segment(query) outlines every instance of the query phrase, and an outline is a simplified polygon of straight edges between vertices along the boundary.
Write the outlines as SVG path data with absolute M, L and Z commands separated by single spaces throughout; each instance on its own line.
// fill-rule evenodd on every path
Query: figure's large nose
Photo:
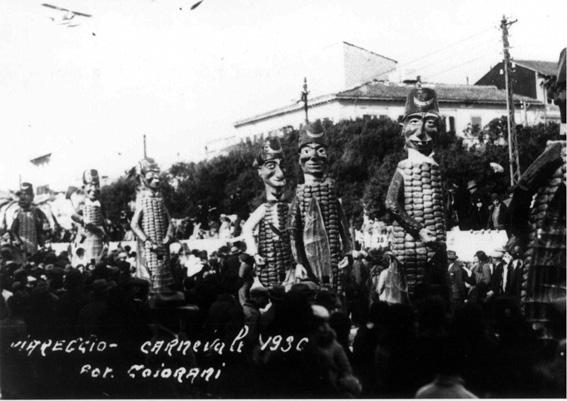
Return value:
M 282 169 L 279 165 L 277 165 L 274 172 L 274 177 L 279 180 L 282 180 L 284 177 L 284 173 Z

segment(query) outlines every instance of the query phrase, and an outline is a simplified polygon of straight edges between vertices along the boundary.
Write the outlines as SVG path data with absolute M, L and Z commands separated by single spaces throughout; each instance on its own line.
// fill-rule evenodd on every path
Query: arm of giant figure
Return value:
M 168 224 L 168 228 L 165 236 L 162 242 L 163 245 L 167 245 L 174 241 L 175 236 L 174 227 L 174 226 L 170 215 L 168 210 L 165 211 Z
M 389 187 L 386 198 L 385 203 L 386 208 L 392 215 L 395 220 L 409 233 L 415 238 L 420 240 L 426 244 L 430 244 L 436 241 L 434 234 L 431 230 L 425 228 L 418 222 L 406 213 L 404 206 L 404 186 L 403 177 L 399 170 L 396 170 Z
M 301 211 L 299 205 L 298 197 L 295 197 L 292 202 L 290 208 L 289 225 L 291 249 L 293 257 L 296 262 L 296 274 L 302 275 L 307 275 L 306 269 L 309 265 L 305 252 L 303 241 L 303 226 L 301 220 Z
M 265 260 L 262 256 L 258 254 L 258 248 L 256 242 L 254 238 L 254 231 L 259 224 L 262 219 L 265 215 L 265 208 L 263 204 L 262 204 L 252 213 L 246 221 L 242 229 L 242 232 L 247 249 L 247 253 L 254 256 L 256 264 L 261 265 L 265 264 Z
M 510 233 L 513 235 L 509 242 L 509 246 L 519 239 L 524 243 L 527 242 L 529 230 L 528 219 L 530 215 L 529 211 L 532 198 L 533 195 L 542 184 L 544 179 L 554 172 L 563 162 L 561 155 L 562 147 L 561 143 L 554 143 L 547 148 L 528 168 L 522 175 L 513 192 L 512 200 L 509 206 L 508 212 L 508 216 L 510 223 Z

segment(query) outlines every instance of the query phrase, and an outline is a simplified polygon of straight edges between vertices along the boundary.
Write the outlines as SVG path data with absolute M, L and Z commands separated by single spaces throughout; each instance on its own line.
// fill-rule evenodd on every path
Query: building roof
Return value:
M 506 92 L 493 86 L 445 84 L 428 84 L 424 83 L 423 86 L 433 88 L 437 93 L 439 103 L 487 104 L 506 104 Z M 380 81 L 367 83 L 355 88 L 337 93 L 336 97 L 340 99 L 346 99 L 351 98 L 375 100 L 394 100 L 405 101 L 408 94 L 415 85 L 409 84 L 400 84 Z M 538 104 L 542 102 L 528 97 L 518 95 L 514 95 L 514 100 L 518 102 L 524 101 L 531 104 Z
M 396 63 L 397 65 L 398 61 L 389 57 L 379 54 L 375 52 L 361 47 L 353 44 L 346 41 L 343 41 L 343 44 L 369 53 L 374 55 L 391 61 Z
M 311 99 L 309 103 L 311 107 L 326 103 L 343 100 L 390 101 L 399 102 L 403 105 L 410 90 L 416 86 L 412 84 L 395 83 L 384 81 L 373 81 L 344 91 Z M 424 83 L 423 86 L 435 89 L 440 105 L 449 103 L 464 104 L 506 105 L 506 92 L 493 86 L 445 84 L 436 84 Z M 234 126 L 237 127 L 282 115 L 302 109 L 303 103 L 296 103 L 273 110 L 235 122 Z M 544 105 L 539 100 L 519 95 L 513 95 L 515 103 L 525 102 L 532 105 Z
M 546 75 L 550 75 L 555 76 L 557 73 L 557 62 L 546 61 L 536 60 L 513 60 L 513 62 L 524 67 L 543 74 Z

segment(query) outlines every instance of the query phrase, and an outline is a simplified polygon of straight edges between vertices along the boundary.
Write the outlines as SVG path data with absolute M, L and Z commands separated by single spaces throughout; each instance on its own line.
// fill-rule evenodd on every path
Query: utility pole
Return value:
M 301 93 L 300 101 L 303 102 L 304 106 L 305 120 L 305 124 L 309 124 L 308 115 L 308 93 L 309 95 L 306 76 L 304 79 L 303 90 Z
M 147 147 L 146 140 L 146 136 L 144 133 L 143 138 L 143 157 L 146 158 L 147 158 Z
M 513 187 L 519 181 L 521 173 L 520 170 L 519 158 L 516 134 L 516 128 L 514 116 L 513 87 L 512 87 L 510 58 L 508 36 L 508 27 L 518 21 L 516 20 L 510 22 L 503 16 L 500 27 L 502 31 L 503 50 L 504 58 L 504 69 L 506 92 L 506 99 L 508 116 L 507 121 L 509 155 L 510 177 L 510 185 Z

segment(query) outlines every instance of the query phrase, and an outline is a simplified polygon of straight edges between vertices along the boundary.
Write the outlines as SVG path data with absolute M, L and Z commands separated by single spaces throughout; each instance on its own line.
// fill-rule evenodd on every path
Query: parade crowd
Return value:
M 450 300 L 435 289 L 417 289 L 413 303 L 401 302 L 404 295 L 395 276 L 395 260 L 389 251 L 356 251 L 354 261 L 342 271 L 345 293 L 343 297 L 308 280 L 295 282 L 288 291 L 282 286 L 269 289 L 254 285 L 254 259 L 245 252 L 243 242 L 208 255 L 205 251 L 181 249 L 171 260 L 177 288 L 185 294 L 185 299 L 173 312 L 152 311 L 147 302 L 148 282 L 133 277 L 136 254 L 127 247 L 117 249 L 96 265 L 71 267 L 67 253 L 56 254 L 48 248 L 40 250 L 33 259 L 21 265 L 12 260 L 10 246 L 1 249 L 1 285 L 2 379 L 4 395 L 31 397 L 134 396 L 145 397 L 194 395 L 216 397 L 349 397 L 414 397 L 418 391 L 432 392 L 438 397 L 457 397 L 471 393 L 480 397 L 560 396 L 565 390 L 565 342 L 551 339 L 542 342 L 521 313 L 518 300 L 518 277 L 522 268 L 522 255 L 519 249 L 489 257 L 479 250 L 471 270 L 458 261 L 457 255 L 449 251 L 451 286 Z M 220 382 L 186 388 L 161 381 L 133 385 L 129 381 L 103 382 L 65 379 L 77 375 L 69 366 L 52 358 L 26 358 L 9 351 L 10 342 L 29 336 L 39 339 L 95 336 L 125 344 L 135 344 L 137 340 L 219 336 L 230 341 L 245 324 L 250 328 L 245 354 L 232 359 Z M 259 340 L 274 334 L 283 334 L 309 338 L 309 345 L 304 352 L 286 354 L 260 350 Z M 565 311 L 559 302 L 555 319 L 555 338 L 565 339 Z M 200 266 L 189 272 L 187 266 Z

